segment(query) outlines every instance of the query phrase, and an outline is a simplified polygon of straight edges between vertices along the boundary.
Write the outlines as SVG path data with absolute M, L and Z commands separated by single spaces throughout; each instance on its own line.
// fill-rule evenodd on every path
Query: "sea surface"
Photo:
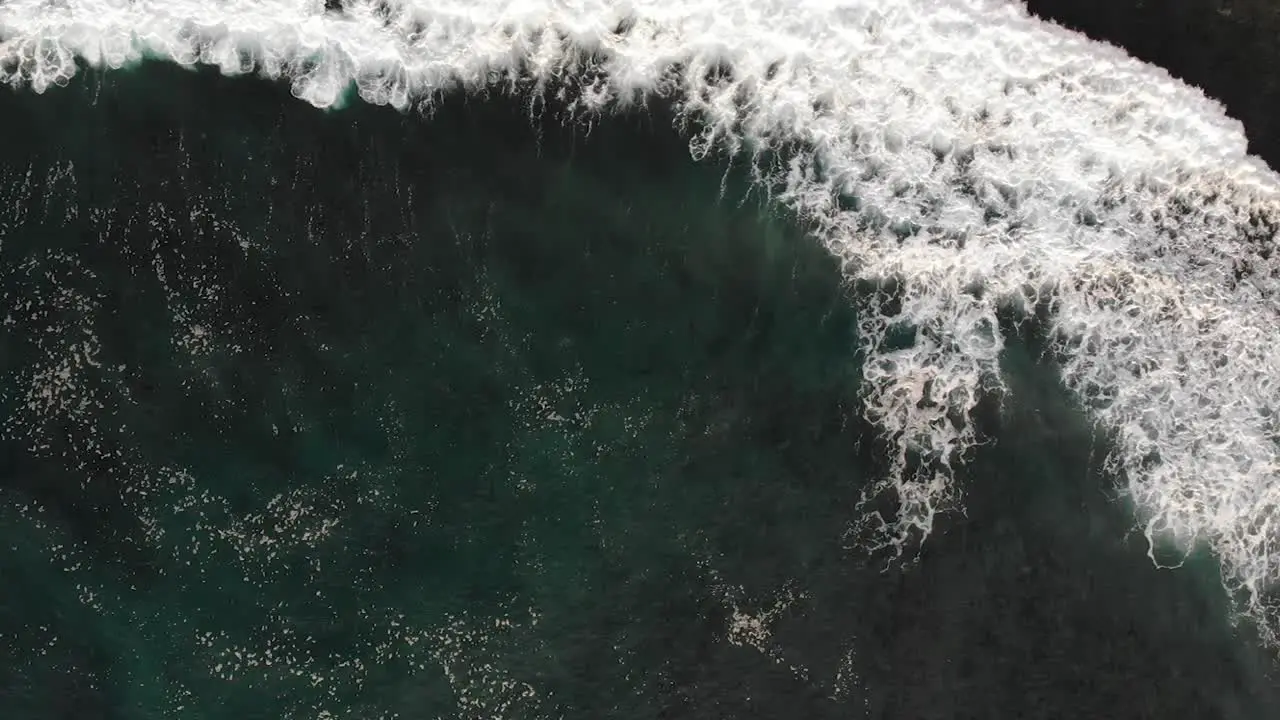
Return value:
M 1037 323 L 1009 321 L 999 365 L 1008 391 L 986 396 L 974 416 L 984 442 L 956 470 L 964 510 L 939 516 L 932 534 L 898 558 L 859 545 L 860 493 L 889 472 L 883 433 L 865 418 L 858 311 L 871 288 L 849 281 L 806 224 L 760 192 L 740 159 L 715 154 L 695 163 L 664 101 L 566 123 L 552 92 L 447 93 L 428 118 L 357 102 L 325 111 L 296 101 L 284 84 L 151 61 L 121 71 L 82 70 L 49 93 L 0 90 L 0 396 L 0 702 L 4 718 L 362 718 L 1280 718 L 1278 668 L 1246 622 L 1233 623 L 1215 557 L 1194 551 L 1178 570 L 1157 569 L 1114 476 L 1102 468 L 1111 443 L 1066 390 Z

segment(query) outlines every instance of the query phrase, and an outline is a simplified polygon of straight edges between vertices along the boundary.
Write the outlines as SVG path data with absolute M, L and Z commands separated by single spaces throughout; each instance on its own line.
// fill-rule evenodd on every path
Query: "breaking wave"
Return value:
M 1268 597 L 1280 578 L 1280 354 L 1280 260 L 1275 255 L 1277 176 L 1247 152 L 1242 128 L 1202 93 L 1107 46 L 1031 18 L 1020 4 L 999 0 L 882 0 L 851 3 L 723 0 L 605 2 L 348 0 L 341 12 L 326 11 L 320 0 L 58 0 L 11 0 L 0 7 L 0 80 L 40 92 L 68 83 L 81 61 L 118 69 L 148 56 L 289 80 L 294 96 L 320 107 L 338 106 L 353 93 L 366 102 L 426 113 L 450 89 L 550 88 L 580 122 L 657 97 L 675 98 L 696 159 L 717 150 L 752 159 L 754 180 L 817 227 L 817 239 L 842 260 L 849 279 L 864 288 L 859 328 L 865 353 L 865 411 L 895 450 L 892 473 L 865 495 L 861 539 L 900 553 L 910 539 L 927 537 L 938 513 L 962 509 L 951 467 L 983 440 L 970 417 L 984 395 L 1005 390 L 998 363 L 1005 340 L 1001 318 L 1035 322 L 1046 330 L 1066 384 L 1116 440 L 1108 462 L 1152 546 L 1170 540 L 1185 552 L 1204 544 L 1219 557 L 1225 586 L 1277 639 Z M 873 511 L 871 501 L 886 496 L 898 501 L 892 518 Z

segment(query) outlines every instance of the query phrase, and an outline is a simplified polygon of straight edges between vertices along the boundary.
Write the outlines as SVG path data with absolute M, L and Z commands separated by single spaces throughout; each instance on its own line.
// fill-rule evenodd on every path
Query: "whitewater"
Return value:
M 716 1 L 347 0 L 342 12 L 326 11 L 322 0 L 9 0 L 0 6 L 0 80 L 41 93 L 68 83 L 80 62 L 120 69 L 150 57 L 287 80 L 295 97 L 318 107 L 336 107 L 351 99 L 428 114 L 447 92 L 529 89 L 555 93 L 575 123 L 658 98 L 675 101 L 695 159 L 728 153 L 753 162 L 755 181 L 816 228 L 814 236 L 839 258 L 859 292 L 866 412 L 894 450 L 890 474 L 863 496 L 865 513 L 850 530 L 869 549 L 897 552 L 930 533 L 938 513 L 964 511 L 952 469 L 982 442 L 972 417 L 981 398 L 1006 391 L 999 365 L 1009 318 L 1042 324 L 1067 386 L 1113 441 L 1107 463 L 1153 549 L 1168 542 L 1185 552 L 1205 546 L 1218 556 L 1225 588 L 1274 644 L 1280 636 L 1280 378 L 1280 260 L 1275 254 L 1280 177 L 1247 152 L 1243 128 L 1204 94 L 1114 48 L 1036 19 L 1013 0 Z M 898 501 L 892 518 L 871 510 L 879 496 Z

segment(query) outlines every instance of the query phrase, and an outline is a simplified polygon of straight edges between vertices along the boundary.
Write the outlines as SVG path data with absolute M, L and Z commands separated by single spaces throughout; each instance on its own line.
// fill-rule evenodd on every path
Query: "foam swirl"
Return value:
M 1110 461 L 1139 510 L 1147 537 L 1207 544 L 1220 556 L 1225 580 L 1261 619 L 1280 573 L 1280 356 L 1280 258 L 1276 258 L 1277 176 L 1247 153 L 1242 128 L 1203 94 L 1113 48 L 1030 18 L 1021 5 L 1001 0 L 736 0 L 543 2 L 539 0 L 348 0 L 345 13 L 326 13 L 320 0 L 11 0 L 0 7 L 0 80 L 40 92 L 69 80 L 77 59 L 118 68 L 150 55 L 291 80 L 294 95 L 321 108 L 338 104 L 351 87 L 367 102 L 424 110 L 451 86 L 479 89 L 520 76 L 546 88 L 590 66 L 594 73 L 568 101 L 576 113 L 598 112 L 658 93 L 680 97 L 695 156 L 716 148 L 751 153 L 777 198 L 814 221 L 827 248 L 845 259 L 849 277 L 887 290 L 868 294 L 861 330 L 867 356 L 867 411 L 894 447 L 893 472 L 870 496 L 889 491 L 901 502 L 896 517 L 864 517 L 878 544 L 898 547 L 913 534 L 928 535 L 936 513 L 959 505 L 950 467 L 980 440 L 969 417 L 981 395 L 1003 388 L 998 364 L 1004 341 L 997 312 L 1042 313 L 1063 360 L 1063 379 L 1117 439 Z M 904 327 L 915 333 L 906 348 L 896 339 Z M 782 164 L 763 157 L 785 147 Z

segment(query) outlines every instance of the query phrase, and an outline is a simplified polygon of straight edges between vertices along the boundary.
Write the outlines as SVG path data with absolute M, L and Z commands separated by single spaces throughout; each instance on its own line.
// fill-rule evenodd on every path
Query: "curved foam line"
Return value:
M 1228 588 L 1246 590 L 1250 610 L 1261 618 L 1280 573 L 1280 355 L 1280 261 L 1275 250 L 1278 177 L 1246 152 L 1242 128 L 1203 94 L 1113 48 L 1030 18 L 1020 4 L 999 0 L 663 0 L 544 2 L 540 0 L 349 0 L 345 14 L 324 13 L 320 0 L 10 0 L 0 7 L 0 80 L 42 91 L 72 76 L 75 56 L 116 68 L 147 54 L 292 80 L 293 94 L 320 107 L 334 104 L 353 84 L 365 101 L 405 108 L 427 105 L 443 87 L 485 87 L 517 67 L 541 84 L 578 70 L 592 54 L 604 75 L 573 101 L 578 111 L 596 111 L 658 92 L 680 95 L 686 116 L 698 118 L 691 147 L 696 156 L 715 146 L 757 152 L 800 141 L 788 164 L 760 170 L 780 200 L 817 222 L 823 243 L 845 260 L 850 277 L 898 287 L 867 300 L 861 332 L 867 351 L 867 411 L 896 449 L 895 472 L 880 488 L 902 501 L 896 518 L 867 517 L 881 544 L 897 545 L 914 531 L 927 535 L 936 513 L 959 502 L 949 467 L 979 440 L 967 418 L 982 392 L 1001 388 L 999 309 L 1044 310 L 1064 359 L 1063 378 L 1118 440 L 1111 460 L 1141 512 L 1148 537 L 1170 534 L 1185 545 L 1205 541 L 1220 556 Z M 900 323 L 919 330 L 911 348 L 893 347 L 886 337 Z

